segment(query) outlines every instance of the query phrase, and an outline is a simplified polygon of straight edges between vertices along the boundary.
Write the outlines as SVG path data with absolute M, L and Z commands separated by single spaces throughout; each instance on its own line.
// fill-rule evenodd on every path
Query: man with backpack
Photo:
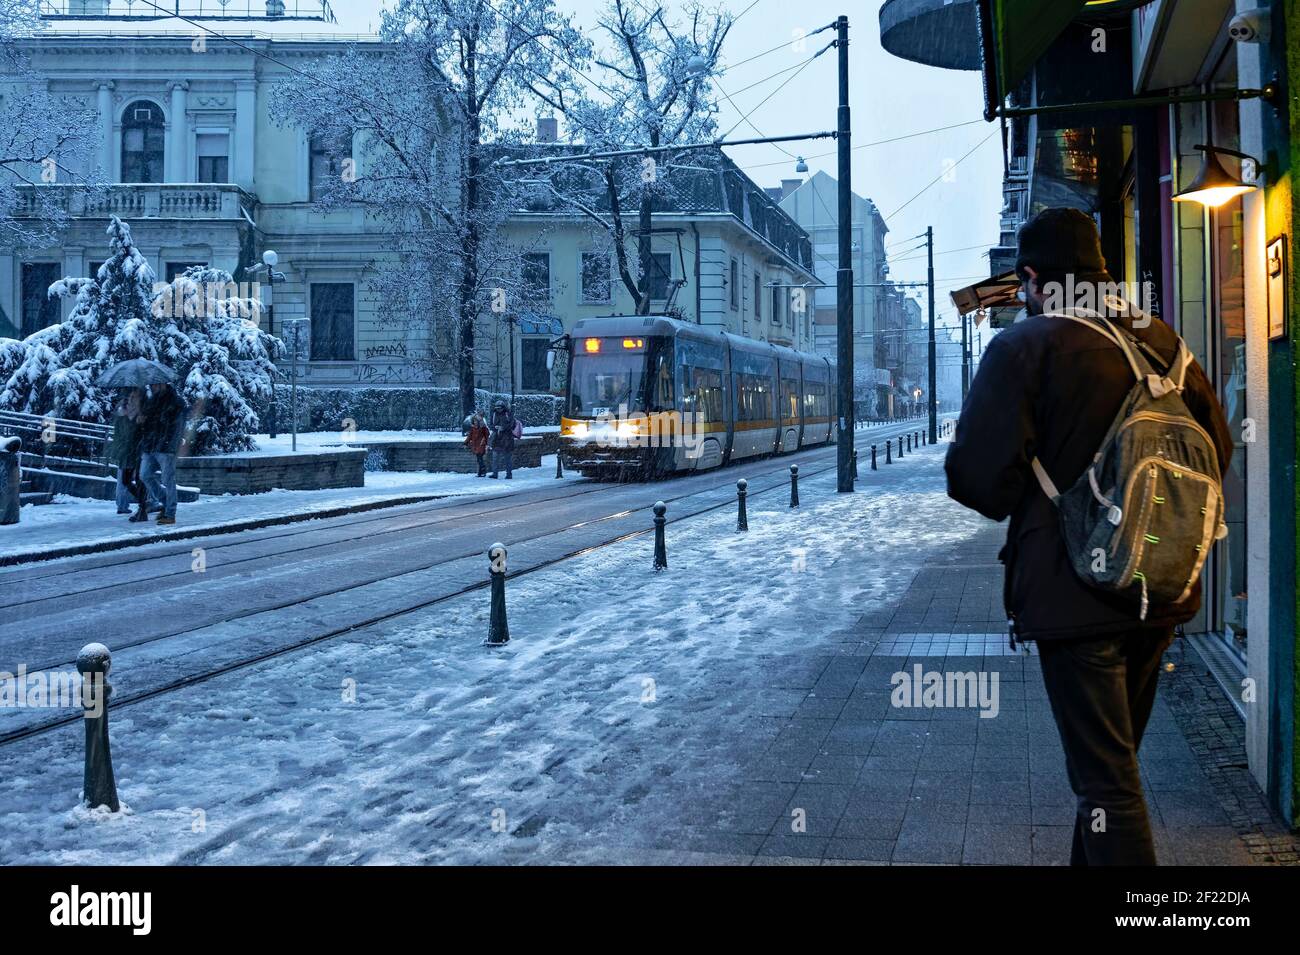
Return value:
M 1064 750 L 1069 780 L 1078 800 L 1071 859 L 1073 865 L 1150 865 L 1156 861 L 1136 757 L 1154 700 L 1161 657 L 1177 626 L 1191 619 L 1200 607 L 1200 573 L 1214 540 L 1223 535 L 1221 478 L 1232 454 L 1232 438 L 1212 385 L 1172 328 L 1115 296 L 1093 220 L 1078 210 L 1057 208 L 1037 214 L 1020 229 L 1017 267 L 1028 317 L 993 336 L 968 393 L 945 464 L 950 497 L 994 520 L 1010 519 L 1002 560 L 1011 643 L 1037 641 L 1045 686 Z

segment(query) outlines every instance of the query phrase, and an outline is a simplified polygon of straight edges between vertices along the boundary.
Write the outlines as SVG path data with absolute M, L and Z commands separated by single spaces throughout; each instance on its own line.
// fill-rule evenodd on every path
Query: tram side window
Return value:
M 782 413 L 784 418 L 789 421 L 798 420 L 800 412 L 799 385 L 796 379 L 782 379 Z
M 761 421 L 770 420 L 773 416 L 771 380 L 763 376 L 741 373 L 737 377 L 739 406 L 738 421 Z
M 720 422 L 724 420 L 723 384 L 721 372 L 717 370 L 683 366 L 683 377 L 682 412 L 699 414 L 698 422 Z
M 827 418 L 830 414 L 827 387 L 826 383 L 808 383 L 808 392 L 805 396 L 805 414 L 812 418 Z

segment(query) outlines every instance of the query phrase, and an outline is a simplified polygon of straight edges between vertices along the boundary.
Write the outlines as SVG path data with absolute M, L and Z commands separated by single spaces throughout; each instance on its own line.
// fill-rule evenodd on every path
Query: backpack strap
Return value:
M 1060 493 L 1052 480 L 1046 471 L 1039 458 L 1036 455 L 1031 462 L 1031 467 L 1043 491 L 1055 505 L 1058 501 Z
M 1096 332 L 1109 340 L 1121 350 L 1129 364 L 1136 381 L 1142 382 L 1150 372 L 1143 370 L 1144 360 L 1137 355 L 1124 336 L 1114 329 L 1108 322 L 1085 315 L 1057 312 L 1048 314 L 1076 322 Z
M 1103 320 L 1089 315 L 1058 312 L 1049 314 L 1076 322 L 1090 328 L 1108 339 L 1122 351 L 1137 381 L 1145 383 L 1153 398 L 1160 398 L 1171 392 L 1183 392 L 1186 373 L 1194 359 L 1183 338 L 1178 337 L 1178 349 L 1173 360 L 1163 375 L 1155 371 L 1156 365 L 1145 358 L 1128 340 L 1127 336 Z M 1138 350 L 1148 355 L 1152 353 L 1144 343 L 1137 339 Z

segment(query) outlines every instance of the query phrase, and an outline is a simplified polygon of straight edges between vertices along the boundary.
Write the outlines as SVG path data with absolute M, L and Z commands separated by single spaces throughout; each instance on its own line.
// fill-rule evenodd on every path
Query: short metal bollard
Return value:
M 84 646 L 78 655 L 76 664 L 82 679 L 82 698 L 85 729 L 85 757 L 83 779 L 83 800 L 90 807 L 106 806 L 112 812 L 119 811 L 120 806 L 116 789 L 109 742 L 108 719 L 108 700 L 112 690 L 107 678 L 111 667 L 111 653 L 104 644 L 92 643 Z
M 21 449 L 21 439 L 16 436 L 0 439 L 0 525 L 18 524 L 20 517 L 21 471 L 19 453 Z
M 906 436 L 906 443 L 907 451 L 911 452 L 913 447 L 912 442 L 912 434 L 907 432 Z
M 507 569 L 507 548 L 500 542 L 492 544 L 488 552 L 491 587 L 491 600 L 489 630 L 486 646 L 502 646 L 510 640 L 507 618 L 505 595 L 505 581 Z
M 665 532 L 666 518 L 666 504 L 660 500 L 653 505 L 655 532 L 654 557 L 654 568 L 656 572 L 666 569 L 668 565 L 666 550 Z
M 877 463 L 877 449 L 875 444 L 871 444 L 871 470 L 878 470 Z
M 556 459 L 556 469 L 555 478 L 560 479 L 564 477 L 562 461 L 562 456 L 557 448 Z
M 738 505 L 737 532 L 748 532 L 747 513 L 747 506 L 746 502 L 748 481 L 740 478 L 737 482 L 737 495 Z
M 887 440 L 885 444 L 886 450 L 885 464 L 889 464 L 892 463 L 892 441 Z
M 790 499 L 790 507 L 795 508 L 799 507 L 798 483 L 798 465 L 790 465 L 791 490 Z
M 904 457 L 904 444 L 903 437 L 899 436 L 897 440 L 898 440 L 898 455 L 897 455 L 900 460 Z
M 858 452 L 856 448 L 854 448 L 851 455 L 851 476 L 853 480 L 858 480 Z

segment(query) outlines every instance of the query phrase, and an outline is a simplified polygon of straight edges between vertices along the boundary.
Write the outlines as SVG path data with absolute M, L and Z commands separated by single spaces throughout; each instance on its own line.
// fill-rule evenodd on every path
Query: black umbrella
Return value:
M 122 388 L 143 387 L 148 385 L 174 382 L 175 374 L 165 366 L 155 361 L 142 358 L 135 358 L 114 365 L 101 375 L 97 383 L 102 388 Z

